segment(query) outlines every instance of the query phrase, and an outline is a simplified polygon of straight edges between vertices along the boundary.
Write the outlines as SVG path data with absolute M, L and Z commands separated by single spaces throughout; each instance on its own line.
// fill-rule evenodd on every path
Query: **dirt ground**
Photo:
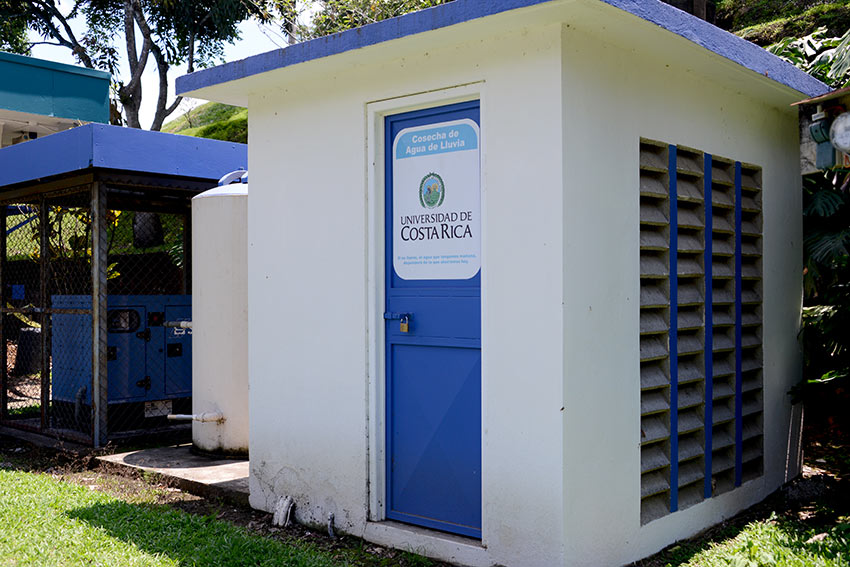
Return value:
M 425 560 L 407 553 L 381 547 L 350 537 L 330 538 L 326 533 L 295 525 L 284 529 L 272 526 L 270 514 L 187 493 L 157 475 L 135 472 L 101 463 L 92 451 L 77 452 L 58 448 L 44 448 L 13 437 L 0 435 L 0 467 L 49 474 L 56 478 L 106 492 L 131 502 L 154 496 L 156 504 L 167 505 L 191 514 L 210 515 L 243 527 L 251 533 L 290 542 L 307 542 L 355 566 L 448 566 L 448 564 Z M 701 548 L 733 536 L 748 523 L 770 517 L 773 513 L 802 521 L 812 527 L 834 523 L 837 516 L 850 516 L 850 436 L 824 422 L 806 426 L 804 451 L 806 464 L 802 475 L 776 492 L 763 502 L 722 523 L 694 537 L 674 545 L 654 556 L 635 563 L 634 567 L 662 567 L 674 560 L 676 552 L 682 545 Z

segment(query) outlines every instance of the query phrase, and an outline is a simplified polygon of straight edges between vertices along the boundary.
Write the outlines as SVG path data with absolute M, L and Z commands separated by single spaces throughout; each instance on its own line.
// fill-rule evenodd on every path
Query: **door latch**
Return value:
M 142 388 L 143 388 L 147 391 L 151 389 L 151 380 L 150 376 L 145 376 L 145 378 L 136 382 L 136 386 Z
M 400 325 L 399 330 L 403 333 L 408 333 L 410 330 L 410 321 L 414 315 L 411 313 L 384 312 L 384 320 L 394 320 L 398 319 L 400 321 Z
M 151 339 L 151 332 L 150 328 L 147 328 L 143 331 L 137 332 L 136 335 L 137 338 L 142 339 L 146 341 L 150 341 Z

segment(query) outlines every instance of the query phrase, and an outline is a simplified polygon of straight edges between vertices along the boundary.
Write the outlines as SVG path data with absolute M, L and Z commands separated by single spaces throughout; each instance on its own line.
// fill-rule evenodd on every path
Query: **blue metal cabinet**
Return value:
M 191 330 L 164 327 L 166 321 L 191 320 L 191 295 L 110 295 L 107 300 L 107 352 L 108 404 L 142 402 L 191 397 Z M 90 406 L 92 371 L 91 316 L 87 314 L 54 314 L 52 320 L 52 400 L 62 402 L 74 402 L 82 397 L 83 403 Z M 91 297 L 86 295 L 56 295 L 51 298 L 54 309 L 86 309 L 91 307 Z

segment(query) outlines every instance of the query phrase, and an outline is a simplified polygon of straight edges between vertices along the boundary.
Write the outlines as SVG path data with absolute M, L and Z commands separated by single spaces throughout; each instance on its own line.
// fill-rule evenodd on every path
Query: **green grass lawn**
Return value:
M 321 551 L 304 546 L 297 548 L 276 540 L 248 534 L 245 530 L 209 516 L 197 516 L 145 501 L 127 502 L 88 487 L 59 481 L 47 475 L 0 470 L 0 566 L 48 566 L 55 567 L 89 565 L 134 567 L 141 566 L 328 566 L 341 564 Z
M 729 533 L 727 539 L 711 543 L 684 543 L 668 549 L 665 553 L 667 561 L 666 565 L 696 567 L 758 567 L 765 566 L 788 567 L 845 567 L 850 565 L 850 525 L 845 518 L 823 532 L 808 527 L 802 523 L 773 515 L 769 518 L 747 524 L 737 534 Z

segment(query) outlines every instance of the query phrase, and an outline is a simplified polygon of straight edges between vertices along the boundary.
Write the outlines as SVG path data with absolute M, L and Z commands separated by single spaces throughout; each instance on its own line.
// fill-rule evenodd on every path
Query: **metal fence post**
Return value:
M 46 198 L 42 194 L 39 198 L 39 291 L 39 307 L 41 314 L 40 351 L 40 429 L 45 431 L 49 426 L 49 417 L 48 413 L 50 381 L 50 360 L 48 350 L 49 319 L 48 306 L 49 262 L 49 213 Z
M 183 281 L 182 294 L 192 294 L 192 217 L 190 208 L 188 212 L 184 213 L 183 218 L 183 232 L 182 236 L 183 256 Z
M 6 306 L 5 279 L 7 252 L 7 240 L 6 236 L 7 224 L 7 205 L 3 203 L 0 207 L 0 255 L 0 299 L 0 358 L 3 362 L 0 366 L 0 420 L 4 420 L 8 419 L 8 356 L 4 323 L 6 318 L 5 311 Z
M 92 278 L 92 400 L 93 422 L 93 447 L 100 447 L 106 444 L 108 435 L 107 424 L 107 392 L 108 388 L 107 369 L 107 267 L 106 189 L 99 181 L 92 182 L 91 195 L 92 244 L 91 270 Z

